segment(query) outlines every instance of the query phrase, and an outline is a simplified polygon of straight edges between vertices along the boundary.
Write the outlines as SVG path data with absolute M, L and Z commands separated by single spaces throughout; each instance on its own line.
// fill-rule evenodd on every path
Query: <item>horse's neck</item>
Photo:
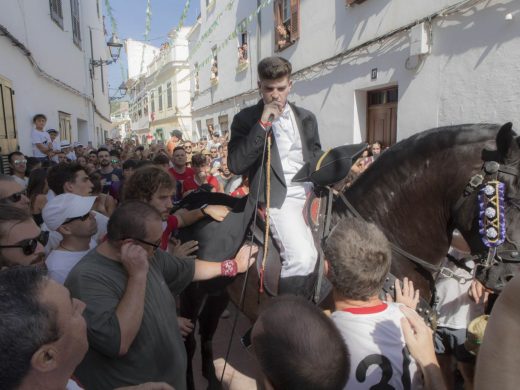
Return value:
M 376 177 L 377 169 L 365 172 L 366 177 L 361 176 L 358 182 L 345 194 L 349 200 L 365 219 L 372 221 L 382 228 L 389 241 L 407 251 L 433 264 L 438 264 L 447 252 L 449 246 L 451 213 L 453 206 L 460 196 L 467 181 L 470 177 L 475 165 L 470 163 L 464 170 L 458 169 L 457 165 L 452 165 L 448 171 L 445 166 L 455 162 L 447 163 L 439 160 L 435 161 L 425 161 L 422 167 L 404 167 L 389 171 L 383 176 Z

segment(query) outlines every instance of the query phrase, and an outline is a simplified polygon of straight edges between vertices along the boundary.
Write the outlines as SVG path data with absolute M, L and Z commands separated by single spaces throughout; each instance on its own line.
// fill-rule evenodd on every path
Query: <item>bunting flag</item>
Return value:
M 151 28 L 151 19 L 152 15 L 151 4 L 151 0 L 147 0 L 146 13 L 145 28 L 144 37 L 144 41 L 145 43 L 149 42 L 149 35 Z M 144 60 L 145 51 L 145 47 L 143 44 L 142 52 L 140 68 L 139 74 L 143 74 Z

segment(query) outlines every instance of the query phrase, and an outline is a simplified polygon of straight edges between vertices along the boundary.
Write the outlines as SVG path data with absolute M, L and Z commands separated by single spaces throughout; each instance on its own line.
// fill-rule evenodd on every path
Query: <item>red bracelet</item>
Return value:
M 263 122 L 260 118 L 259 123 L 264 129 L 267 129 L 272 127 L 272 122 L 266 121 L 268 122 Z
M 235 277 L 238 271 L 238 267 L 237 263 L 234 259 L 230 259 L 221 262 L 221 276 L 230 277 Z

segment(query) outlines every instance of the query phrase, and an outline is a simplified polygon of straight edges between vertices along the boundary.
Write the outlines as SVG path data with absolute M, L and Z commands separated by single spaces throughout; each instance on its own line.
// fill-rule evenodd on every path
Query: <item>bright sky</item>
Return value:
M 131 38 L 137 40 L 144 40 L 144 35 L 146 28 L 146 12 L 147 0 L 108 0 L 112 8 L 112 13 L 116 21 L 119 38 L 123 41 L 124 39 Z M 170 29 L 178 26 L 183 9 L 187 0 L 151 0 L 151 8 L 152 12 L 149 39 L 149 43 L 155 46 L 159 47 L 162 43 L 167 41 L 167 34 Z M 126 73 L 126 57 L 122 49 L 121 56 L 117 63 L 109 65 L 109 73 L 110 95 L 114 95 L 117 89 L 123 80 L 121 74 L 121 69 L 120 64 L 123 64 Z M 200 0 L 190 0 L 190 7 L 187 16 L 184 22 L 184 26 L 190 26 L 194 24 L 197 16 L 200 12 Z M 111 35 L 111 23 L 109 18 L 105 9 L 105 0 L 103 0 L 103 13 L 105 16 L 105 24 L 106 28 L 109 33 L 107 40 Z

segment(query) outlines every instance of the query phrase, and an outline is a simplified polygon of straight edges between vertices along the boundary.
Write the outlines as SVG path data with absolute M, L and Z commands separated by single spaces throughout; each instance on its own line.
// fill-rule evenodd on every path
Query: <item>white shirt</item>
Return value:
M 351 366 L 349 378 L 345 389 L 365 390 L 371 388 L 384 385 L 383 375 L 388 378 L 387 384 L 397 390 L 404 389 L 403 378 L 410 382 L 410 389 L 419 389 L 423 386 L 421 373 L 414 359 L 409 355 L 401 328 L 400 320 L 404 315 L 399 308 L 399 304 L 388 302 L 386 308 L 381 307 L 379 311 L 371 310 L 367 307 L 366 313 L 359 314 L 343 311 L 335 311 L 331 317 L 344 339 L 350 354 Z
M 38 158 L 47 157 L 47 155 L 39 150 L 36 144 L 42 144 L 47 147 L 52 144 L 51 138 L 47 132 L 34 129 L 33 128 L 31 139 L 33 150 L 33 156 Z
M 282 165 L 284 177 L 287 187 L 287 197 L 306 199 L 306 190 L 311 184 L 296 183 L 292 183 L 293 176 L 304 166 L 302 144 L 300 134 L 290 105 L 287 103 L 281 116 L 276 119 L 272 124 L 272 129 L 276 142 Z
M 446 327 L 454 329 L 466 329 L 469 324 L 472 320 L 480 315 L 484 314 L 484 308 L 483 304 L 477 304 L 469 297 L 468 292 L 471 286 L 472 274 L 466 270 L 459 268 L 452 262 L 446 259 L 443 265 L 453 271 L 455 275 L 468 280 L 461 284 L 458 280 L 440 275 L 436 283 L 436 290 L 439 301 L 437 307 L 439 314 L 437 321 L 439 327 Z M 451 247 L 449 253 L 458 259 L 464 258 L 464 254 Z M 475 266 L 474 262 L 470 260 L 464 264 L 473 271 Z
M 12 175 L 13 179 L 19 184 L 23 186 L 24 189 L 26 189 L 28 182 L 28 178 L 26 177 L 23 179 L 15 175 Z
M 58 249 L 52 250 L 45 260 L 48 272 L 50 278 L 59 283 L 63 285 L 65 281 L 72 268 L 90 251 L 90 247 L 87 251 L 80 251 L 76 252 Z

